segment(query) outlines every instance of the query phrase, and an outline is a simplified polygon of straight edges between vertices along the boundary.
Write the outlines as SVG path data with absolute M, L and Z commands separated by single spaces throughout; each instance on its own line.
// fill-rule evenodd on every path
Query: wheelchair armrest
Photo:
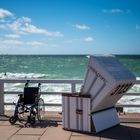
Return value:
M 18 102 L 19 103 L 25 102 L 24 101 L 24 97 L 22 93 L 18 94 L 19 97 Z
M 20 97 L 23 97 L 23 93 L 21 93 L 17 95 Z

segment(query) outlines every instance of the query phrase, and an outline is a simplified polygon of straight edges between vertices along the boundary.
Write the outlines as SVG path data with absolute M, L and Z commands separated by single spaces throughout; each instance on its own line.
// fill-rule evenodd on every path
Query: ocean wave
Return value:
M 42 73 L 44 74 L 38 73 L 12 73 L 9 72 L 5 73 L 0 73 L 0 79 L 82 79 L 78 77 L 80 76 L 70 76 L 69 78 L 69 75 L 57 74 L 58 73 L 54 74 L 56 73 L 50 74 L 46 74 Z
M 12 73 L 8 72 L 6 73 L 0 73 L 0 79 L 40 79 L 44 78 L 48 76 L 47 74 L 31 73 Z

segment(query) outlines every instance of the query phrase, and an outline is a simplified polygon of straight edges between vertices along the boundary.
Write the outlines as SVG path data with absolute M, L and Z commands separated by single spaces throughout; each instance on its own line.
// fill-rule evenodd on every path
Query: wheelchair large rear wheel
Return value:
M 39 121 L 43 121 L 45 117 L 44 118 L 45 112 L 44 100 L 41 98 L 40 97 L 38 101 L 37 112 L 37 117 Z

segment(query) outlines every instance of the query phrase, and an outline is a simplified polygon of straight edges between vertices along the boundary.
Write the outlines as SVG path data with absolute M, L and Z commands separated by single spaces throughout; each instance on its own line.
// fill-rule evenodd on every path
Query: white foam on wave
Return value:
M 140 77 L 136 77 L 137 80 L 140 80 Z
M 118 102 L 118 103 L 122 104 L 131 105 L 129 104 L 136 105 L 140 105 L 140 96 L 123 96 Z M 135 85 L 127 92 L 130 93 L 140 93 L 140 85 Z M 125 106 L 124 111 L 127 112 L 136 112 L 140 113 L 140 109 L 138 108 L 126 108 Z M 140 80 L 140 77 L 136 77 L 137 80 Z
M 46 74 L 34 73 L 12 73 L 9 72 L 5 73 L 0 73 L 0 79 L 39 79 L 44 77 L 48 77 L 47 76 Z

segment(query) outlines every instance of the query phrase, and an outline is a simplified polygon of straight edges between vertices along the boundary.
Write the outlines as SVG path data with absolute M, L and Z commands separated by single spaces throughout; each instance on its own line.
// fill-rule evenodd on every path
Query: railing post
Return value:
M 75 83 L 71 83 L 71 89 L 72 93 L 76 92 L 76 84 Z
M 4 83 L 1 79 L 0 82 L 0 115 L 4 115 Z

